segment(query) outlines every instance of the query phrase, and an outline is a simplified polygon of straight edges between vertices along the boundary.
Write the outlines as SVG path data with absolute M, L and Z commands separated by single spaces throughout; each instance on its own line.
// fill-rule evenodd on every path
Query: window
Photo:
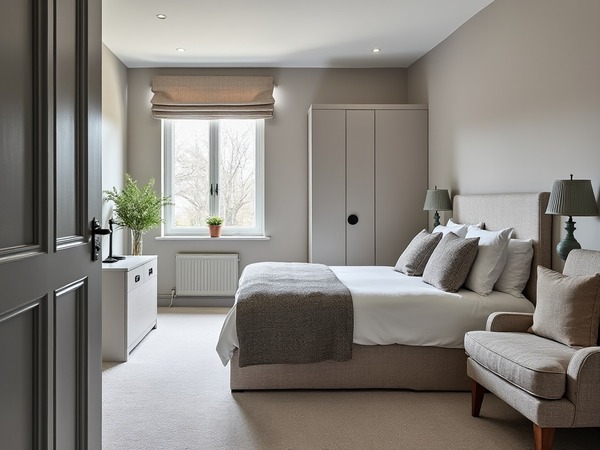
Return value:
M 208 216 L 221 216 L 224 220 L 222 235 L 245 235 L 262 236 L 264 232 L 264 190 L 263 186 L 264 120 L 235 120 L 163 120 L 164 154 L 164 182 L 165 194 L 170 196 L 174 205 L 166 206 L 165 217 L 165 235 L 209 235 L 205 220 Z

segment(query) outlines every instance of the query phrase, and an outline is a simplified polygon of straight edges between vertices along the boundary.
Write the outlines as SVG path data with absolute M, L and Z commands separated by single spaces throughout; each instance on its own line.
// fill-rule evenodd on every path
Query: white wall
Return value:
M 429 184 L 451 189 L 452 194 L 508 192 L 550 191 L 554 179 L 573 177 L 591 180 L 597 198 L 600 191 L 600 28 L 600 2 L 596 0 L 496 0 L 408 69 L 408 102 L 428 104 L 430 121 Z M 575 236 L 584 248 L 600 249 L 600 217 L 578 217 Z M 564 233 L 564 216 L 553 219 L 555 245 Z M 561 261 L 555 256 L 554 266 L 560 268 Z
M 167 295 L 175 285 L 175 256 L 177 252 L 239 252 L 241 261 L 240 270 L 253 261 L 307 261 L 308 196 L 307 111 L 312 103 L 405 103 L 407 99 L 406 86 L 406 70 L 400 69 L 187 69 L 128 69 L 128 138 L 127 169 L 134 179 L 144 185 L 152 176 L 160 187 L 161 179 L 161 130 L 160 121 L 152 118 L 150 113 L 151 81 L 153 74 L 240 75 L 273 75 L 276 87 L 274 95 L 276 100 L 274 118 L 266 121 L 265 176 L 266 234 L 272 238 L 268 241 L 241 241 L 207 240 L 167 241 L 153 239 L 160 234 L 159 229 L 146 233 L 143 246 L 144 254 L 158 254 L 158 295 Z M 186 299 L 178 299 L 176 304 L 182 304 Z
M 110 190 L 114 185 L 118 189 L 122 188 L 124 181 L 123 175 L 126 169 L 127 143 L 127 67 L 103 44 L 102 52 L 102 190 Z M 113 233 L 113 255 L 121 255 L 127 252 L 125 246 L 127 240 L 122 229 Z M 112 216 L 112 203 L 103 202 L 102 209 L 102 227 L 108 228 L 108 221 Z M 109 253 L 109 239 L 106 235 L 103 239 L 102 259 L 106 259 Z

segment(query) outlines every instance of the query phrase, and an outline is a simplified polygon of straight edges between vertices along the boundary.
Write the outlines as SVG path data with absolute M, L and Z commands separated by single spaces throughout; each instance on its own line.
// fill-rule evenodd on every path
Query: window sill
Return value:
M 271 239 L 270 236 L 241 236 L 223 236 L 216 238 L 212 238 L 209 236 L 160 236 L 155 238 L 155 240 L 164 241 L 267 241 Z

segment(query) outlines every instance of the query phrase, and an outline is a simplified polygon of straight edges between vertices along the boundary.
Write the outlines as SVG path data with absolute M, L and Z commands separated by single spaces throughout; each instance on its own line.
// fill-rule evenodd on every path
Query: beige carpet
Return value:
M 291 391 L 231 393 L 228 386 L 229 376 L 228 368 L 223 367 L 214 349 L 226 311 L 221 308 L 159 308 L 158 328 L 152 331 L 132 353 L 127 364 L 105 363 L 103 373 L 103 446 L 104 450 L 201 449 L 488 449 L 534 449 L 531 424 L 518 413 L 489 393 L 482 408 L 482 417 L 477 419 L 470 416 L 470 393 L 452 393 L 397 391 Z M 557 430 L 554 449 L 600 449 L 600 429 L 577 429 L 573 430 Z

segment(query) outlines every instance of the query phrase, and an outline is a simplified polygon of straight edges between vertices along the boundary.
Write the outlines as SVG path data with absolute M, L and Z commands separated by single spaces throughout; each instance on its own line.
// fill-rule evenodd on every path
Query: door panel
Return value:
M 427 187 L 427 110 L 378 110 L 376 114 L 377 129 L 376 134 L 377 149 L 376 168 L 376 190 L 375 201 L 378 206 L 376 214 L 376 233 L 377 237 L 376 258 L 376 265 L 394 265 L 402 252 L 418 232 L 427 227 L 427 214 L 423 209 L 423 202 Z
M 72 240 L 77 236 L 83 235 L 77 223 L 79 202 L 78 193 L 80 156 L 76 134 L 81 125 L 78 121 L 77 111 L 78 89 L 76 76 L 78 67 L 82 62 L 78 57 L 76 19 L 76 7 L 75 0 L 56 0 L 56 41 L 57 45 L 56 56 L 56 125 L 55 131 L 56 151 L 56 229 L 57 245 L 64 244 L 66 239 Z
M 347 136 L 346 144 L 346 219 L 354 213 L 358 219 L 357 224 L 351 224 L 346 221 L 346 265 L 375 265 L 375 235 L 374 216 L 375 212 L 374 195 L 374 186 L 375 118 L 373 110 L 347 110 L 346 115 Z
M 85 312 L 86 308 L 86 280 L 82 280 L 58 290 L 55 295 L 54 311 L 55 331 L 55 383 L 56 397 L 55 406 L 56 428 L 56 447 L 64 450 L 81 448 L 78 444 L 78 437 L 82 437 L 81 424 L 77 416 L 77 411 L 85 407 L 85 398 L 84 393 L 80 391 L 85 384 L 86 369 L 81 356 L 87 332 Z
M 0 256 L 21 251 L 26 246 L 33 244 L 37 239 L 34 233 L 34 187 L 33 176 L 35 157 L 34 159 L 32 132 L 33 124 L 33 111 L 31 106 L 34 101 L 33 61 L 32 57 L 24 58 L 23 55 L 32 55 L 34 51 L 33 44 L 33 6 L 29 1 L 12 3 L 0 16 L 0 40 L 12 51 L 2 52 L 2 69 L 0 73 L 0 97 L 2 101 L 0 108 L 0 131 L 2 150 L 6 147 L 20 149 L 19 153 L 0 151 L 0 210 L 4 214 L 10 211 L 10 217 L 16 220 L 3 220 L 0 236 Z M 24 174 L 15 180 L 10 174 Z
M 3 46 L 0 55 L 5 64 L 0 72 L 0 95 L 7 100 L 0 103 L 0 207 L 8 220 L 0 222 L 0 342 L 11 344 L 0 346 L 0 448 L 101 449 L 101 263 L 91 259 L 90 220 L 101 213 L 100 95 L 101 43 L 100 28 L 101 0 L 13 1 L 0 18 L 0 36 L 11 46 Z
M 346 254 L 345 249 L 346 236 L 345 227 L 345 201 L 346 197 L 345 178 L 345 147 L 346 143 L 345 124 L 345 110 L 313 110 L 311 124 L 310 172 L 309 189 L 310 206 L 309 213 L 309 239 L 311 243 L 309 251 L 309 261 L 330 265 L 345 265 Z
M 0 372 L 0 396 L 2 403 L 0 410 L 0 436 L 2 436 L 2 448 L 33 448 L 35 440 L 35 429 L 34 424 L 41 419 L 41 408 L 36 407 L 39 399 L 36 387 L 41 378 L 40 368 L 35 363 L 38 356 L 38 344 L 41 331 L 39 325 L 40 301 L 34 301 L 19 310 L 4 314 L 0 319 L 0 340 L 3 344 L 0 348 L 0 360 L 2 364 Z

